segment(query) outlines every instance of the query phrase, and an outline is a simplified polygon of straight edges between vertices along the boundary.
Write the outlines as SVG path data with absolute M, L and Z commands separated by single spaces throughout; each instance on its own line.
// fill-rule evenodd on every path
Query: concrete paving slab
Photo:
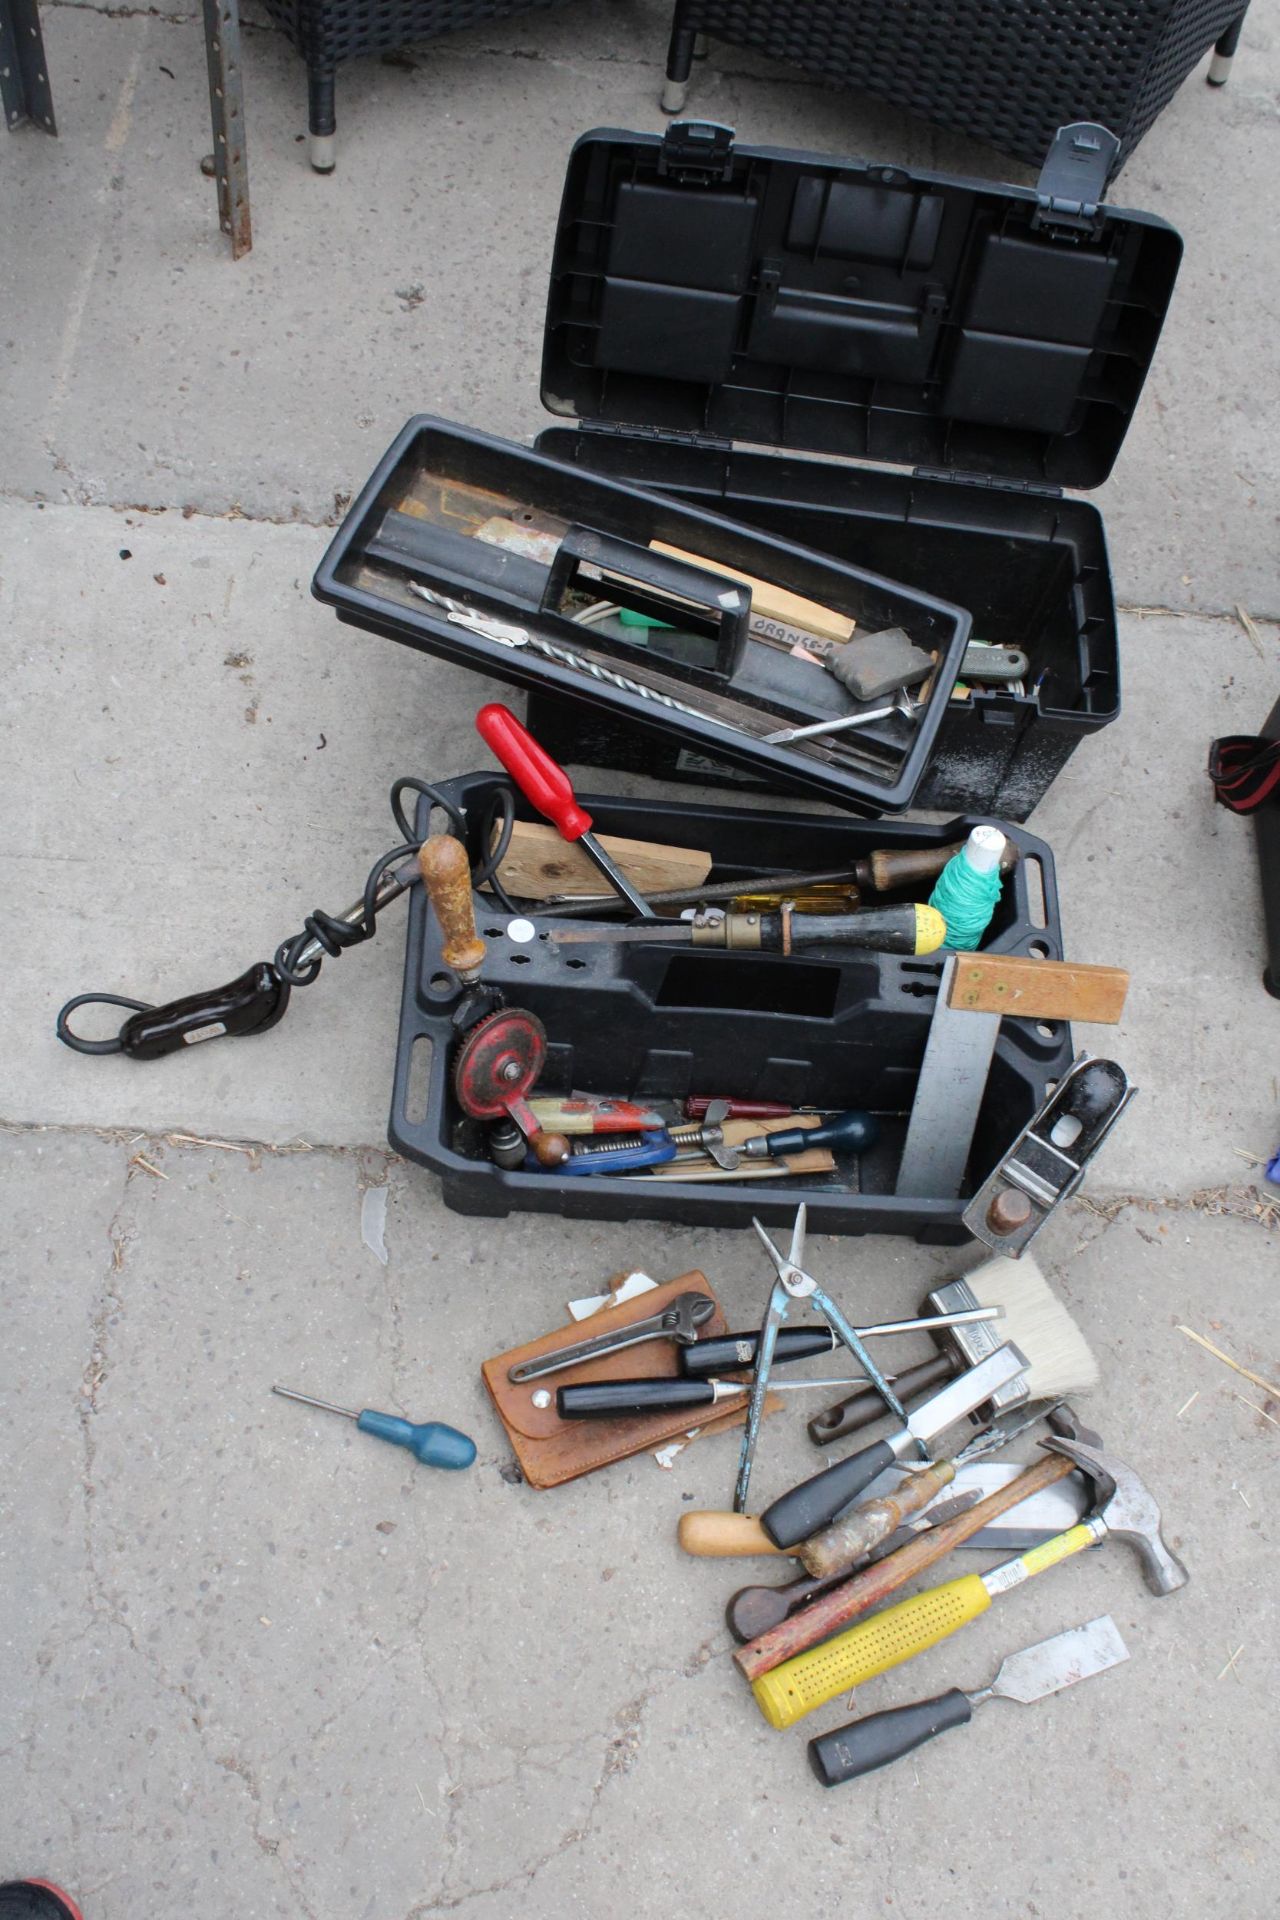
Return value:
M 102 989 L 154 1002 L 231 979 L 297 929 L 317 904 L 338 912 L 357 896 L 370 863 L 396 839 L 384 797 L 400 772 L 438 778 L 488 764 L 471 722 L 495 683 L 341 625 L 307 596 L 325 537 L 318 529 L 12 504 L 0 510 L 6 556 L 1 600 L 10 702 L 0 723 L 14 780 L 0 847 L 10 897 L 23 903 L 24 925 L 0 1022 L 7 1064 L 5 1110 L 15 1120 L 176 1128 L 223 1137 L 361 1145 L 384 1139 L 402 964 L 403 910 L 391 907 L 378 940 L 331 963 L 271 1033 L 148 1063 L 74 1056 L 53 1039 L 55 1011 L 74 992 Z M 1129 966 L 1135 986 L 1122 1028 L 1079 1033 L 1079 1044 L 1115 1050 L 1144 1094 L 1095 1169 L 1108 1192 L 1182 1192 L 1240 1177 L 1240 1152 L 1269 1153 L 1277 1131 L 1275 1063 L 1258 1036 L 1273 1007 L 1261 990 L 1262 925 L 1251 827 L 1214 806 L 1203 770 L 1210 739 L 1257 726 L 1273 702 L 1280 634 L 1264 626 L 1257 642 L 1235 621 L 1165 617 L 1125 622 L 1123 718 L 1082 743 L 1032 822 L 1057 853 L 1064 929 L 1073 957 Z M 119 1022 L 105 1011 L 81 1030 L 109 1034 Z
M 682 1558 L 672 1538 L 680 1511 L 724 1502 L 736 1445 L 729 1435 L 696 1442 L 663 1474 L 646 1455 L 548 1495 L 519 1485 L 475 1374 L 480 1356 L 559 1320 L 566 1299 L 637 1260 L 661 1277 L 701 1264 L 741 1320 L 755 1318 L 766 1281 L 749 1235 L 459 1220 L 443 1213 L 433 1187 L 378 1155 L 326 1152 L 255 1156 L 54 1131 L 9 1135 L 4 1179 L 17 1231 L 2 1264 L 4 1315 L 43 1350 L 6 1375 L 6 1422 L 25 1436 L 24 1486 L 77 1492 L 54 1602 L 31 1607 L 31 1565 L 47 1553 L 46 1497 L 9 1502 L 2 1531 L 5 1626 L 39 1612 L 41 1657 L 17 1664 L 18 1740 L 0 1755 L 0 1855 L 24 1870 L 55 1870 L 102 1920 L 192 1904 L 262 1916 L 350 1914 L 383 1920 L 461 1910 L 490 1920 L 606 1909 L 625 1878 L 627 1906 L 643 1916 L 719 1901 L 732 1873 L 743 1912 L 846 1910 L 852 1874 L 867 1911 L 1093 1914 L 1104 1892 L 1136 1920 L 1184 1910 L 1256 1920 L 1271 1911 L 1269 1779 L 1274 1768 L 1275 1602 L 1271 1570 L 1278 1403 L 1184 1338 L 1187 1323 L 1272 1380 L 1280 1365 L 1260 1299 L 1275 1262 L 1275 1230 L 1204 1203 L 1074 1204 L 1041 1238 L 1044 1266 L 1100 1358 L 1104 1382 L 1084 1410 L 1150 1483 L 1193 1584 L 1167 1601 L 1148 1596 L 1123 1545 L 1072 1561 L 1008 1597 L 956 1639 L 860 1691 L 859 1712 L 982 1680 L 1013 1649 L 1110 1609 L 1133 1655 L 1127 1666 L 1032 1710 L 999 1705 L 895 1771 L 824 1798 L 804 1767 L 803 1737 L 846 1716 L 836 1702 L 787 1735 L 765 1728 L 731 1666 L 719 1611 L 733 1586 L 776 1570 Z M 275 1376 L 340 1400 L 452 1420 L 475 1434 L 481 1455 L 468 1474 L 436 1475 L 330 1417 L 271 1398 Z M 901 1311 L 969 1259 L 894 1243 L 874 1248 L 819 1239 L 811 1261 L 859 1314 Z M 771 1420 L 760 1445 L 762 1495 L 814 1466 L 798 1416 Z M 359 1242 L 361 1187 L 390 1181 L 385 1269 Z M 949 1574 L 991 1564 L 968 1554 Z
M 548 1496 L 521 1486 L 476 1375 L 479 1358 L 549 1325 L 617 1268 L 708 1272 L 741 1324 L 757 1318 L 767 1279 L 749 1235 L 450 1216 L 433 1179 L 382 1149 L 401 966 L 401 927 L 335 965 L 271 1035 L 146 1066 L 72 1057 L 51 1036 L 56 1005 L 92 985 L 156 999 L 233 976 L 323 905 L 345 906 L 392 831 L 384 795 L 396 773 L 452 774 L 484 762 L 471 719 L 492 683 L 339 626 L 307 593 L 330 524 L 409 411 L 428 407 L 516 437 L 534 434 L 547 248 L 571 140 L 593 123 L 655 128 L 667 0 L 568 4 L 341 75 L 339 173 L 320 181 L 305 167 L 302 63 L 251 15 L 246 62 L 256 250 L 233 268 L 196 163 L 208 144 L 200 23 L 186 0 L 163 15 L 64 3 L 42 13 L 62 137 L 3 141 L 5 455 L 0 541 L 2 880 L 15 928 L 1 1025 L 2 1409 L 11 1476 L 0 1498 L 0 1640 L 13 1684 L 0 1749 L 0 1869 L 62 1877 L 96 1920 L 178 1912 L 403 1920 L 696 1907 L 778 1911 L 1089 1915 L 1270 1916 L 1275 1614 L 1271 1509 L 1280 1401 L 1185 1338 L 1193 1327 L 1271 1383 L 1280 1371 L 1263 1311 L 1280 1227 L 1256 1162 L 1275 1146 L 1279 1111 L 1250 826 L 1212 807 L 1202 769 L 1211 737 L 1253 728 L 1274 702 L 1280 629 L 1211 616 L 1236 605 L 1274 616 L 1275 370 L 1265 355 L 1280 0 L 1255 0 L 1230 88 L 1189 83 L 1126 168 L 1117 198 L 1168 216 L 1189 240 L 1181 287 L 1130 445 L 1101 495 L 1123 600 L 1174 612 L 1124 621 L 1124 718 L 1082 746 L 1032 823 L 1056 847 L 1069 951 L 1133 969 L 1125 1024 L 1078 1038 L 1122 1058 L 1143 1092 L 1086 1187 L 1036 1249 L 1104 1369 L 1087 1414 L 1152 1483 L 1194 1582 L 1175 1600 L 1151 1601 L 1121 1547 L 1064 1565 L 857 1701 L 860 1711 L 987 1678 L 1007 1651 L 1111 1608 L 1134 1656 L 1119 1672 L 1025 1712 L 1001 1705 L 894 1773 L 823 1798 L 803 1767 L 803 1731 L 770 1733 L 732 1671 L 721 1607 L 741 1573 L 677 1554 L 674 1518 L 727 1497 L 737 1442 L 707 1437 L 661 1472 L 647 1455 Z M 760 140 L 1026 181 L 997 156 L 722 47 L 699 71 L 691 106 Z M 867 1317 L 902 1313 L 974 1256 L 823 1238 L 812 1265 Z M 331 1418 L 269 1397 L 273 1377 L 335 1399 L 453 1420 L 479 1441 L 473 1471 L 436 1476 Z M 813 1469 L 794 1413 L 761 1442 L 761 1497 Z M 387 1189 L 386 1267 L 360 1241 L 362 1194 Z
M 82 5 L 51 9 L 45 25 L 63 132 L 58 141 L 16 137 L 7 143 L 4 182 L 15 269 L 8 276 L 7 490 L 29 497 L 199 509 L 323 523 L 364 476 L 410 411 L 431 410 L 519 438 L 547 423 L 536 396 L 547 261 L 566 157 L 575 137 L 593 124 L 660 129 L 656 102 L 669 13 L 664 0 L 613 8 L 582 2 L 435 43 L 409 69 L 360 60 L 340 77 L 340 172 L 322 180 L 304 163 L 302 65 L 278 33 L 246 35 L 247 119 L 255 234 L 253 254 L 232 266 L 197 162 L 209 144 L 201 38 L 194 15 L 116 17 Z M 1277 465 L 1264 422 L 1277 385 L 1267 350 L 1269 180 L 1276 151 L 1277 0 L 1255 0 L 1235 78 L 1222 93 L 1191 78 L 1123 173 L 1119 199 L 1160 212 L 1186 233 L 1189 253 L 1169 329 L 1128 450 L 1099 498 L 1108 518 L 1121 597 L 1132 604 L 1279 612 L 1273 563 Z M 1027 182 L 1031 171 L 857 96 L 827 93 L 730 48 L 700 66 L 693 110 L 735 124 L 746 138 Z

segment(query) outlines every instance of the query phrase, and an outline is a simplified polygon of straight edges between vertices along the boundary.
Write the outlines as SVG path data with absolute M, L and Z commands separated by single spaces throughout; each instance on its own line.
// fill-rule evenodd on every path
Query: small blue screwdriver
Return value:
M 359 1430 L 411 1451 L 420 1463 L 439 1468 L 456 1470 L 468 1468 L 476 1457 L 476 1445 L 469 1437 L 453 1427 L 439 1422 L 413 1423 L 401 1417 L 367 1409 L 356 1412 L 277 1384 L 271 1389 L 277 1394 L 355 1421 Z

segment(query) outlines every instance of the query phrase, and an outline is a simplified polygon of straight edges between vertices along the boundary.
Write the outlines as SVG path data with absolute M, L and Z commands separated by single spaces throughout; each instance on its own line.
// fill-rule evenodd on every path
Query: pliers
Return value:
M 797 1211 L 789 1255 L 784 1257 L 758 1219 L 753 1218 L 753 1225 L 778 1274 L 771 1291 L 759 1338 L 733 1504 L 735 1512 L 745 1512 L 753 1461 L 778 1331 L 786 1321 L 791 1300 L 805 1301 L 819 1313 L 839 1340 L 852 1352 L 863 1369 L 870 1385 L 879 1393 L 888 1409 L 904 1427 L 909 1416 L 856 1330 L 803 1266 L 807 1208 L 802 1202 Z M 927 1447 L 917 1440 L 921 1459 L 928 1460 Z

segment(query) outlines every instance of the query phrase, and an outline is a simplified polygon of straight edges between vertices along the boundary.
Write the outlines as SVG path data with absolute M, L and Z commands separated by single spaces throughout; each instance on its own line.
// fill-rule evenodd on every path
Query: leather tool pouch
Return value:
M 703 1274 L 695 1270 L 617 1306 L 599 1312 L 483 1362 L 482 1377 L 528 1483 L 537 1489 L 557 1486 L 606 1465 L 688 1435 L 694 1425 L 701 1434 L 742 1423 L 746 1401 L 726 1412 L 711 1408 L 704 1420 L 688 1410 L 630 1416 L 623 1419 L 563 1421 L 556 1412 L 555 1388 L 570 1383 L 651 1376 L 677 1376 L 677 1346 L 659 1337 L 519 1386 L 510 1382 L 508 1368 L 558 1348 L 651 1317 L 683 1292 L 694 1290 L 715 1297 Z M 700 1332 L 709 1337 L 729 1330 L 720 1305 Z M 551 1403 L 541 1409 L 533 1404 L 533 1394 L 541 1388 L 551 1392 Z M 776 1395 L 768 1396 L 766 1412 L 780 1404 Z

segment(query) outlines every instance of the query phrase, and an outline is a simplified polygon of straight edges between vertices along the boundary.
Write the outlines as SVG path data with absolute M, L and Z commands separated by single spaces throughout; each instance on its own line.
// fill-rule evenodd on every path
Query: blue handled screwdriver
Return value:
M 466 1435 L 449 1425 L 437 1422 L 413 1423 L 401 1417 L 367 1409 L 357 1412 L 277 1384 L 272 1389 L 276 1394 L 354 1420 L 359 1430 L 411 1451 L 420 1463 L 439 1468 L 456 1470 L 468 1468 L 476 1457 L 476 1444 Z

